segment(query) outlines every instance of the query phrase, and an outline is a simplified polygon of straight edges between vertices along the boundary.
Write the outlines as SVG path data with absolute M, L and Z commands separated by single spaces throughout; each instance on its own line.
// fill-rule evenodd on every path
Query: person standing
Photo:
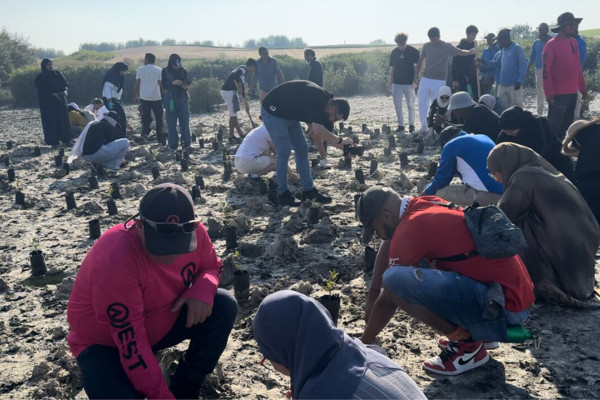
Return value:
M 541 23 L 538 27 L 539 37 L 533 42 L 528 68 L 535 64 L 536 89 L 537 91 L 537 116 L 543 116 L 544 111 L 545 97 L 543 88 L 542 69 L 542 57 L 543 49 L 545 45 L 551 37 L 548 35 L 549 27 L 547 23 Z
M 481 92 L 482 95 L 489 94 L 492 92 L 492 88 L 494 84 L 496 68 L 493 66 L 485 65 L 486 61 L 490 61 L 494 59 L 494 57 L 500 50 L 496 42 L 496 37 L 494 33 L 488 33 L 485 37 L 488 48 L 484 49 L 481 58 L 482 62 L 479 67 L 481 72 L 480 76 Z
M 168 61 L 168 66 L 162 70 L 163 104 L 166 110 L 166 116 L 168 132 L 168 147 L 171 149 L 177 149 L 179 141 L 177 129 L 177 120 L 179 123 L 182 146 L 186 148 L 191 146 L 191 140 L 189 126 L 189 96 L 187 90 L 190 83 L 187 76 L 187 71 L 182 67 L 180 55 L 176 54 L 171 54 Z
M 582 98 L 586 99 L 587 95 L 577 40 L 573 38 L 575 28 L 582 18 L 575 18 L 571 12 L 565 12 L 558 17 L 556 26 L 551 31 L 559 34 L 550 39 L 543 48 L 543 79 L 544 91 L 549 108 L 548 117 L 556 136 L 562 141 L 569 126 L 573 121 L 578 92 L 582 93 Z
M 414 84 L 418 86 L 418 98 L 419 116 L 421 127 L 417 133 L 424 134 L 428 132 L 427 123 L 427 117 L 429 108 L 434 99 L 438 96 L 440 87 L 446 85 L 446 81 L 448 69 L 448 58 L 455 55 L 467 56 L 475 54 L 475 49 L 468 50 L 462 50 L 440 39 L 440 31 L 436 26 L 428 30 L 429 42 L 424 44 L 417 64 Z
M 313 82 L 318 85 L 322 87 L 323 85 L 323 71 L 321 63 L 316 57 L 315 51 L 309 48 L 304 51 L 304 57 L 307 63 L 309 63 L 309 69 L 308 73 L 307 80 Z
M 197 399 L 204 379 L 215 367 L 226 346 L 237 312 L 237 304 L 233 296 L 226 290 L 218 288 L 221 275 L 221 263 L 206 230 L 195 214 L 193 201 L 187 189 L 169 182 L 151 188 L 141 199 L 138 213 L 103 233 L 86 255 L 78 271 L 67 308 L 67 318 L 70 328 L 67 341 L 81 371 L 83 388 L 90 399 L 100 398 Z M 163 377 L 159 363 L 155 355 L 157 351 L 177 345 L 190 338 L 188 349 L 180 360 L 169 385 Z
M 123 62 L 116 62 L 107 72 L 103 78 L 102 87 L 102 95 L 105 100 L 106 98 L 106 104 L 109 111 L 114 110 L 118 115 L 119 129 L 122 129 L 122 136 L 125 137 L 126 135 L 127 122 L 126 115 L 124 111 L 121 99 L 124 85 L 124 77 L 129 67 Z
M 264 98 L 278 83 L 280 84 L 285 82 L 284 76 L 276 59 L 269 56 L 269 50 L 265 47 L 259 47 L 258 52 L 260 57 L 257 63 L 257 69 L 252 77 L 250 87 L 252 91 L 257 80 L 258 80 L 260 99 L 261 105 Z M 279 82 L 276 82 L 278 78 Z
M 303 192 L 301 197 L 302 201 L 309 199 L 321 203 L 331 203 L 331 198 L 318 192 L 313 183 L 308 157 L 308 146 L 300 122 L 306 122 L 317 140 L 324 140 L 333 146 L 343 149 L 344 145 L 352 145 L 353 141 L 349 138 L 338 137 L 331 133 L 334 122 L 347 119 L 350 111 L 349 103 L 344 99 L 334 99 L 332 95 L 314 83 L 303 80 L 295 80 L 286 82 L 276 87 L 264 98 L 261 109 L 261 116 L 274 145 L 276 152 L 276 169 L 279 200 L 280 204 L 294 206 L 300 205 L 289 190 L 287 181 L 289 157 L 293 148 L 295 153 L 296 167 L 300 180 Z
M 455 92 L 462 91 L 468 91 L 468 85 L 470 85 L 472 98 L 477 102 L 479 98 L 479 92 L 477 80 L 477 73 L 475 61 L 475 55 L 471 55 L 466 57 L 461 57 L 457 56 L 453 57 L 452 65 L 453 89 Z M 465 50 L 470 50 L 475 48 L 475 40 L 478 33 L 478 28 L 473 25 L 469 25 L 466 29 L 466 38 L 462 39 L 457 47 L 457 48 Z
M 498 90 L 497 97 L 500 98 L 505 107 L 509 107 L 515 105 L 522 107 L 523 103 L 523 92 L 522 85 L 525 79 L 527 68 L 527 62 L 523 50 L 521 46 L 511 41 L 510 34 L 510 29 L 503 29 L 498 32 L 497 38 L 499 46 L 502 50 L 500 60 L 495 62 L 500 63 L 500 68 L 498 80 Z
M 419 62 L 420 53 L 417 49 L 407 44 L 408 34 L 401 32 L 396 35 L 395 40 L 397 47 L 391 53 L 389 64 L 390 69 L 388 90 L 392 93 L 398 122 L 398 127 L 396 132 L 405 132 L 403 109 L 403 97 L 406 98 L 406 102 L 408 111 L 409 133 L 415 132 L 415 107 L 414 103 L 416 86 L 415 79 L 415 65 Z
M 65 77 L 60 71 L 54 70 L 53 61 L 50 59 L 43 59 L 41 63 L 41 73 L 37 75 L 34 81 L 37 91 L 44 138 L 44 142 L 48 145 L 56 146 L 61 142 L 68 145 L 71 141 L 71 132 L 66 99 L 68 87 L 68 83 Z
M 220 93 L 226 104 L 229 114 L 229 140 L 231 141 L 235 138 L 234 134 L 234 130 L 236 130 L 241 139 L 244 137 L 240 127 L 237 115 L 240 110 L 239 98 L 241 97 L 245 110 L 249 115 L 249 105 L 245 93 L 244 85 L 246 73 L 252 74 L 255 72 L 257 63 L 253 58 L 249 58 L 245 65 L 241 65 L 237 67 L 230 73 L 222 87 Z
M 163 108 L 161 99 L 162 89 L 162 71 L 159 67 L 155 66 L 155 55 L 151 53 L 146 53 L 144 60 L 145 65 L 137 69 L 136 74 L 135 101 L 141 100 L 142 110 L 142 130 L 141 135 L 147 137 L 150 133 L 150 124 L 152 120 L 151 114 L 154 112 L 156 123 L 156 129 L 157 137 L 160 138 L 162 131 L 162 122 Z

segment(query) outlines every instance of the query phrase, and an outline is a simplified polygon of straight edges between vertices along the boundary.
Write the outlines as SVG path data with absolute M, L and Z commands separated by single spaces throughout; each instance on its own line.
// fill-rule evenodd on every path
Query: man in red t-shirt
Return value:
M 196 219 L 192 200 L 187 190 L 174 184 L 166 183 L 151 188 L 141 200 L 138 214 L 105 232 L 95 243 L 82 262 L 68 303 L 67 318 L 71 328 L 67 341 L 80 367 L 84 388 L 89 398 L 198 398 L 200 388 L 205 376 L 214 369 L 225 347 L 237 313 L 237 303 L 229 292 L 218 288 L 221 272 L 221 262 L 217 256 L 204 226 Z M 191 338 L 189 346 L 175 373 L 170 388 L 162 375 L 160 366 L 153 353 Z
M 374 230 L 384 241 L 379 250 L 367 301 L 367 325 L 361 339 L 366 343 L 373 343 L 378 333 L 387 325 L 398 307 L 407 313 L 443 333 L 447 338 L 440 338 L 439 343 L 444 349 L 440 355 L 424 362 L 424 368 L 431 372 L 446 375 L 456 375 L 484 364 L 489 358 L 485 347 L 491 348 L 494 341 L 507 341 L 507 326 L 523 324 L 529 314 L 529 308 L 534 301 L 533 285 L 524 264 L 518 256 L 499 259 L 487 259 L 477 255 L 471 235 L 466 225 L 462 211 L 437 205 L 431 201 L 445 202 L 441 198 L 430 196 L 414 198 L 402 197 L 390 188 L 372 187 L 362 194 L 356 205 L 357 217 L 363 225 L 363 244 L 370 242 Z

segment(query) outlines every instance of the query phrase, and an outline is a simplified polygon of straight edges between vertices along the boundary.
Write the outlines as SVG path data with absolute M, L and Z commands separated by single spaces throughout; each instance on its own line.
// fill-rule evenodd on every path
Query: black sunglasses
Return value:
M 159 233 L 163 234 L 172 235 L 176 233 L 180 230 L 184 233 L 188 234 L 192 233 L 196 231 L 201 221 L 198 219 L 193 220 L 182 223 L 164 222 L 158 222 L 150 220 L 146 218 L 138 213 L 128 219 L 125 223 L 125 226 L 128 221 L 132 220 L 137 217 L 145 224 L 155 230 Z

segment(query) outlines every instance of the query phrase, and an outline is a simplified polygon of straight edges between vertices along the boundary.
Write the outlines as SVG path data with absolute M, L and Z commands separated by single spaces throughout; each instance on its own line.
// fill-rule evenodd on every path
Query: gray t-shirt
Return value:
M 424 44 L 422 49 L 420 59 L 425 58 L 425 67 L 422 76 L 426 78 L 446 81 L 447 77 L 448 63 L 448 58 L 460 54 L 461 50 L 449 43 L 442 41 L 434 44 L 430 42 Z
M 275 59 L 270 57 L 266 63 L 265 63 L 260 59 L 257 60 L 257 75 L 259 86 L 262 89 L 266 92 L 268 92 L 273 89 L 276 85 L 276 75 L 282 73 L 278 63 Z

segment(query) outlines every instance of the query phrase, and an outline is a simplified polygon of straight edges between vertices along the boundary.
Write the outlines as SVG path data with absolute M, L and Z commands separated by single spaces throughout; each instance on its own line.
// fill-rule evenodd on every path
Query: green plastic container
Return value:
M 534 339 L 532 333 L 524 327 L 520 325 L 516 326 L 509 326 L 507 329 L 508 341 L 512 343 L 522 343 L 527 340 Z

